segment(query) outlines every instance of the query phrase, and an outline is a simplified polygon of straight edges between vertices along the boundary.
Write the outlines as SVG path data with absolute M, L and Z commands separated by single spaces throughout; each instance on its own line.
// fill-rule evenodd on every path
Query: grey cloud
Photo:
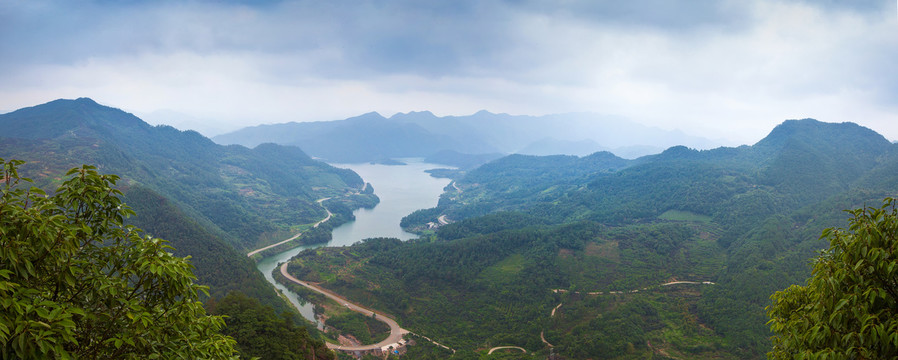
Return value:
M 536 111 L 604 110 L 598 107 L 662 118 L 703 108 L 713 98 L 721 119 L 729 103 L 739 104 L 732 113 L 771 106 L 764 101 L 785 102 L 832 95 L 843 89 L 864 92 L 862 106 L 871 104 L 896 107 L 898 76 L 893 64 L 898 52 L 895 36 L 870 33 L 886 31 L 882 18 L 895 16 L 894 1 L 863 1 L 759 0 L 755 1 L 463 0 L 435 1 L 402 0 L 166 1 L 58 0 L 0 1 L 0 77 L 8 81 L 0 91 L 23 83 L 36 89 L 54 83 L 39 65 L 54 65 L 57 74 L 78 74 L 79 85 L 59 84 L 73 89 L 86 83 L 119 84 L 125 81 L 143 82 L 140 91 L 166 94 L 169 83 L 188 84 L 193 92 L 220 92 L 239 99 L 257 93 L 262 100 L 282 94 L 332 94 L 336 105 L 344 94 L 368 94 L 370 103 L 392 101 L 392 110 L 422 109 L 454 102 L 479 109 L 500 103 L 506 111 L 518 106 Z M 809 14 L 825 20 L 843 19 L 831 29 L 812 22 L 813 32 L 780 25 Z M 412 101 L 410 93 L 431 104 L 398 105 Z M 203 81 L 224 84 L 208 91 Z M 801 5 L 814 11 L 791 8 L 787 5 Z M 789 14 L 765 13 L 785 9 Z M 319 95 L 318 106 L 329 98 Z
M 268 2 L 262 6 L 239 1 L 215 2 L 66 2 L 46 1 L 33 4 L 18 3 L 1 5 L 0 51 L 6 56 L 0 62 L 8 67 L 24 63 L 73 64 L 91 57 L 104 57 L 150 52 L 162 53 L 184 51 L 203 54 L 226 51 L 286 54 L 331 49 L 340 54 L 314 70 L 332 76 L 357 76 L 369 72 L 411 72 L 438 76 L 454 73 L 467 63 L 476 62 L 508 47 L 508 30 L 501 18 L 501 9 L 486 9 L 474 2 L 448 2 L 435 6 L 419 2 L 338 1 L 292 2 Z
M 852 11 L 861 13 L 878 12 L 886 10 L 893 12 L 895 11 L 894 3 L 890 1 L 878 0 L 853 0 L 849 1 L 839 0 L 788 0 L 789 2 L 802 3 L 814 6 L 825 8 L 836 11 Z
M 741 1 L 678 1 L 660 0 L 634 1 L 568 1 L 562 3 L 548 0 L 462 1 L 204 1 L 40 1 L 0 4 L 0 49 L 5 56 L 0 62 L 8 66 L 23 62 L 72 63 L 88 58 L 147 52 L 189 51 L 196 53 L 210 53 L 226 51 L 300 55 L 309 51 L 329 51 L 336 55 L 312 70 L 323 75 L 348 78 L 380 73 L 409 73 L 434 77 L 491 71 L 511 73 L 539 66 L 545 62 L 557 62 L 556 54 L 526 49 L 535 45 L 525 23 L 517 21 L 523 16 L 545 17 L 557 22 L 578 22 L 595 28 L 616 31 L 638 28 L 660 31 L 690 31 L 694 30 L 739 31 L 753 24 L 748 3 Z M 883 2 L 861 1 L 851 9 L 874 9 Z M 844 2 L 826 1 L 819 4 L 826 7 L 845 7 Z M 521 57 L 508 59 L 508 52 L 518 52 Z
M 164 1 L 90 2 L 38 1 L 34 7 L 22 3 L 8 4 L 0 13 L 5 24 L 0 39 L 0 50 L 6 55 L 0 64 L 8 66 L 25 63 L 73 64 L 91 57 L 125 56 L 143 52 L 174 52 L 211 53 L 224 51 L 303 55 L 315 51 L 333 54 L 322 62 L 300 69 L 324 76 L 347 79 L 382 74 L 413 74 L 426 77 L 467 76 L 490 73 L 524 77 L 528 71 L 568 55 L 541 51 L 532 34 L 527 34 L 529 24 L 520 21 L 521 16 L 544 16 L 561 21 L 583 21 L 589 24 L 612 27 L 624 24 L 641 24 L 665 28 L 685 28 L 718 23 L 733 24 L 731 6 L 716 2 L 683 3 L 655 0 L 635 6 L 632 2 L 602 1 L 571 2 L 562 8 L 549 2 L 455 1 L 373 1 L 268 1 L 260 3 L 248 1 L 204 1 L 188 2 Z
M 509 0 L 509 3 L 534 12 L 564 16 L 591 23 L 608 26 L 639 27 L 652 28 L 667 31 L 685 31 L 710 27 L 721 28 L 736 28 L 746 25 L 747 20 L 745 16 L 745 1 L 685 1 L 651 0 L 640 1 L 586 0 L 565 2 L 561 6 L 558 1 L 544 0 L 527 0 L 521 1 Z
M 497 55 L 517 45 L 510 17 L 505 9 L 462 2 L 449 2 L 456 5 L 433 8 L 419 7 L 376 9 L 371 12 L 357 13 L 354 17 L 357 21 L 351 26 L 341 29 L 345 34 L 347 60 L 354 65 L 374 71 L 395 73 L 410 72 L 428 76 L 462 75 L 467 69 L 490 65 Z M 380 15 L 380 20 L 370 21 L 369 15 L 375 16 Z M 528 59 L 519 59 L 524 63 Z

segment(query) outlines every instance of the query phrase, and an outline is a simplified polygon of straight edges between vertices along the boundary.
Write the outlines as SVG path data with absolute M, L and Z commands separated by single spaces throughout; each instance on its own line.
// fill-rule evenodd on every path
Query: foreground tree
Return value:
M 176 359 L 229 358 L 235 355 L 234 340 L 218 332 L 224 323 L 221 317 L 207 315 L 197 297 L 207 289 L 194 283 L 192 268 L 187 259 L 173 256 L 165 241 L 142 235 L 140 230 L 123 224 L 124 219 L 134 213 L 119 200 L 121 193 L 113 187 L 119 177 L 112 175 L 99 175 L 94 167 L 86 166 L 70 170 L 66 181 L 49 196 L 37 188 L 25 189 L 31 180 L 19 177 L 17 170 L 22 161 L 1 159 L 0 192 L 0 358 L 43 359 L 47 358 L 140 359 Z
M 821 237 L 829 240 L 830 246 L 817 260 L 807 286 L 794 285 L 773 295 L 774 304 L 768 307 L 769 324 L 774 334 L 774 347 L 767 357 L 775 359 L 891 359 L 898 357 L 898 209 L 898 201 L 889 197 L 881 208 L 863 208 L 850 211 L 849 229 L 826 229 Z

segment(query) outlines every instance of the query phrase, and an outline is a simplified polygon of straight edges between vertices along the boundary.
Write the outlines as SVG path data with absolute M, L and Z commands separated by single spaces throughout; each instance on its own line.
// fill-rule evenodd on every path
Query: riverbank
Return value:
M 330 349 L 350 352 L 360 351 L 398 349 L 404 346 L 406 342 L 401 338 L 410 331 L 400 327 L 396 321 L 383 314 L 354 303 L 328 290 L 298 279 L 289 274 L 287 270 L 289 263 L 285 263 L 280 266 L 280 271 L 283 276 L 290 281 L 305 287 L 341 304 L 351 310 L 373 318 L 385 323 L 390 327 L 390 334 L 386 339 L 374 344 L 355 346 L 346 346 L 328 343 L 327 345 Z
M 278 266 L 304 250 L 327 246 L 334 247 L 347 246 L 366 238 L 379 237 L 392 237 L 407 241 L 418 236 L 404 231 L 399 225 L 401 218 L 417 209 L 434 207 L 450 180 L 433 178 L 425 171 L 429 169 L 447 167 L 443 165 L 426 163 L 418 159 L 399 159 L 407 164 L 400 166 L 391 166 L 371 164 L 330 164 L 337 167 L 347 168 L 356 172 L 366 181 L 366 186 L 360 193 L 372 197 L 376 191 L 375 202 L 368 199 L 363 202 L 348 203 L 339 198 L 321 201 L 320 204 L 333 215 L 320 223 L 318 229 L 330 231 L 329 241 L 311 244 L 298 244 L 296 238 L 279 241 L 280 245 L 265 249 L 252 255 L 256 262 L 256 267 L 271 284 L 298 309 L 304 318 L 317 325 L 312 305 L 282 284 L 277 282 L 272 275 Z M 309 227 L 303 233 L 313 228 Z
M 305 231 L 298 233 L 292 237 L 277 243 L 273 244 L 251 251 L 246 256 L 251 257 L 254 255 L 263 251 L 271 249 L 276 247 L 290 242 L 300 237 Z M 322 205 L 322 202 L 331 199 L 330 197 L 315 200 L 326 211 L 327 215 L 325 218 L 313 224 L 311 228 L 317 228 L 321 224 L 331 219 L 334 214 L 326 207 Z

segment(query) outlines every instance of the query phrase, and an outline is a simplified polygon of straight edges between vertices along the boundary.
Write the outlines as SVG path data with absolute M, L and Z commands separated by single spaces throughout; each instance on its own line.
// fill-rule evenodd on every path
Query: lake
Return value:
M 399 159 L 408 165 L 352 164 L 331 164 L 336 167 L 352 169 L 373 186 L 375 194 L 380 198 L 380 203 L 372 209 L 359 209 L 354 212 L 356 220 L 342 225 L 332 231 L 333 238 L 329 243 L 298 247 L 260 260 L 256 267 L 262 272 L 266 279 L 285 294 L 305 318 L 317 324 L 310 304 L 274 280 L 271 274 L 277 265 L 286 261 L 305 249 L 327 246 L 347 246 L 366 238 L 381 237 L 391 237 L 407 240 L 417 237 L 417 235 L 403 231 L 399 224 L 403 217 L 418 209 L 430 208 L 436 206 L 440 195 L 445 187 L 450 183 L 450 179 L 439 179 L 431 177 L 425 170 L 448 167 L 443 165 L 426 163 L 419 159 Z

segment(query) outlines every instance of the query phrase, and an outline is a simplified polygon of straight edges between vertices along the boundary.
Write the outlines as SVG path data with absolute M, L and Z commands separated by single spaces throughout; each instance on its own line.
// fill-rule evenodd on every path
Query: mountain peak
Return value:
M 135 116 L 122 110 L 101 105 L 89 98 L 82 97 L 74 100 L 60 99 L 43 104 L 20 109 L 10 113 L 0 115 L 0 128 L 9 129 L 3 135 L 8 137 L 53 139 L 62 136 L 73 136 L 106 137 L 119 129 L 144 129 L 152 127 Z
M 822 122 L 812 119 L 802 119 L 800 120 L 787 120 L 773 129 L 768 136 L 752 146 L 754 152 L 762 158 L 772 159 L 784 156 L 791 158 L 806 156 L 821 157 L 839 163 L 841 167 L 849 166 L 846 158 L 854 158 L 852 165 L 862 166 L 858 159 L 872 159 L 882 154 L 890 149 L 891 143 L 880 134 L 868 128 L 850 122 L 838 123 L 830 123 Z M 859 167 L 856 171 L 861 171 Z
M 700 151 L 681 145 L 676 145 L 678 146 L 673 146 L 665 150 L 657 156 L 658 159 L 671 160 L 677 159 L 680 160 L 696 159 L 701 153 Z
M 413 116 L 422 116 L 435 117 L 435 116 L 431 111 L 425 110 L 423 111 L 412 111 L 405 113 L 398 113 L 394 116 L 400 115 Z
M 373 111 L 358 116 L 352 117 L 345 119 L 345 121 L 364 121 L 381 120 L 385 120 L 387 119 L 377 112 Z
M 62 108 L 105 108 L 105 106 L 101 105 L 92 99 L 87 97 L 81 97 L 74 99 L 57 99 L 40 105 L 19 109 L 19 111 L 38 108 L 55 108 L 53 109 Z
M 75 103 L 91 105 L 100 105 L 92 99 L 87 97 L 81 97 L 74 100 Z
M 400 112 L 395 114 L 389 118 L 390 120 L 407 121 L 417 121 L 438 119 L 438 117 L 431 112 L 426 110 L 424 111 L 413 111 L 406 113 L 402 113 Z
M 780 148 L 790 141 L 805 141 L 809 140 L 829 142 L 866 142 L 877 145 L 881 144 L 889 144 L 887 140 L 881 135 L 870 129 L 851 122 L 835 123 L 822 122 L 811 118 L 796 120 L 787 120 L 777 126 L 763 139 L 756 144 L 758 146 Z
M 803 119 L 789 119 L 776 126 L 768 135 L 768 137 L 777 138 L 787 136 L 792 136 L 801 131 L 825 126 L 823 122 L 812 118 L 807 118 Z

